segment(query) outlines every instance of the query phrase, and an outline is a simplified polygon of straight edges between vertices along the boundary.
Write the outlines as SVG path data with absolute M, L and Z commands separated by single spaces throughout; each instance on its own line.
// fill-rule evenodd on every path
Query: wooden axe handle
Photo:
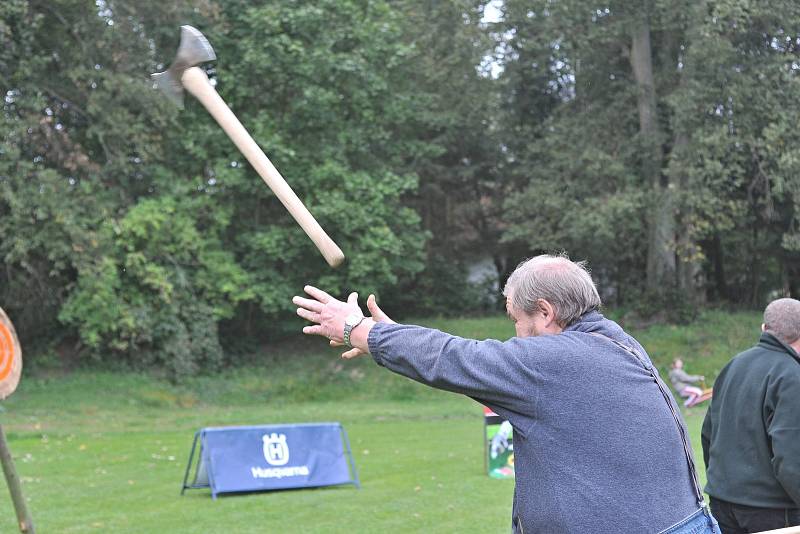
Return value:
M 220 125 L 234 143 L 314 243 L 332 268 L 338 266 L 344 261 L 344 254 L 321 227 L 295 193 L 209 82 L 208 78 L 203 70 L 197 67 L 192 67 L 185 70 L 181 79 L 183 86 L 199 100 Z

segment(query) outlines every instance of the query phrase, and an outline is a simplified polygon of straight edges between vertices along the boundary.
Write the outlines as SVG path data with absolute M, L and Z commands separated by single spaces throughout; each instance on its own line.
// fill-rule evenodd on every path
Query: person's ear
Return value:
M 555 322 L 555 309 L 551 303 L 544 299 L 539 299 L 538 303 L 539 307 L 539 311 L 542 313 L 545 320 L 545 327 Z
M 764 332 L 766 331 L 766 326 L 763 322 L 761 325 L 761 331 Z

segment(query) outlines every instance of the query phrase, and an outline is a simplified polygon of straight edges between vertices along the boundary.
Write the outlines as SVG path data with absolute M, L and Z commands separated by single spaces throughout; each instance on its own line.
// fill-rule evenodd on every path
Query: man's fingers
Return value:
M 341 357 L 344 359 L 352 359 L 361 355 L 365 354 L 365 352 L 358 348 L 354 348 L 350 350 L 343 353 L 342 353 Z
M 331 347 L 339 347 L 344 345 L 344 343 L 331 339 L 329 343 Z
M 353 305 L 358 305 L 358 294 L 355 292 L 350 293 L 350 294 L 347 299 L 347 303 Z
M 307 320 L 317 323 L 321 323 L 321 318 L 320 314 L 303 308 L 297 308 L 297 315 Z
M 328 303 L 329 301 L 334 300 L 329 294 L 313 286 L 308 285 L 303 288 L 305 292 L 324 304 Z
M 377 304 L 374 294 L 370 294 L 367 300 L 367 306 L 372 316 L 373 320 L 380 322 L 385 322 L 394 323 L 394 321 L 389 318 L 380 308 Z
M 294 304 L 315 312 L 321 312 L 324 305 L 320 302 L 316 300 L 309 299 L 297 296 L 294 296 L 292 300 Z
M 370 294 L 367 300 L 367 306 L 371 314 L 373 319 L 377 321 L 381 321 L 385 316 L 384 312 L 380 309 L 376 302 L 374 294 Z
M 321 325 L 314 325 L 310 326 L 303 327 L 303 334 L 326 336 L 324 329 Z

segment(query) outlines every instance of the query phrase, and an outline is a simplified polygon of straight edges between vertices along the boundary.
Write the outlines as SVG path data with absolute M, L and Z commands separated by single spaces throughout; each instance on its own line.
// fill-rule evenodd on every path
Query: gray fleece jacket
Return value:
M 643 348 L 617 325 L 597 312 L 589 312 L 559 335 L 479 341 L 462 338 L 424 327 L 377 323 L 372 329 L 367 343 L 375 362 L 397 373 L 433 387 L 470 396 L 510 421 L 514 429 L 516 483 L 513 507 L 513 528 L 516 532 L 557 534 L 570 532 L 617 533 L 657 533 L 681 521 L 699 508 L 681 437 L 670 406 L 680 414 L 671 394 L 666 401 L 651 375 L 636 358 L 611 340 L 636 350 L 649 365 L 650 361 Z

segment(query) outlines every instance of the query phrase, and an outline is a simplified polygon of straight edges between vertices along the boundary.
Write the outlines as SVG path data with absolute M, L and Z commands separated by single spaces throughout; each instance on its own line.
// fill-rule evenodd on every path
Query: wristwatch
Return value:
M 348 346 L 349 348 L 353 348 L 350 342 L 350 338 L 352 330 L 358 326 L 365 318 L 362 314 L 356 313 L 352 313 L 345 317 L 343 338 L 344 344 Z

